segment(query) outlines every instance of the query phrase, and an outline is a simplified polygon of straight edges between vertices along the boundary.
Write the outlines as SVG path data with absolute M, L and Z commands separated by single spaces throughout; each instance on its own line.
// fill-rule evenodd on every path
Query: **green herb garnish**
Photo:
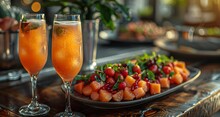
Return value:
M 133 69 L 134 64 L 133 64 L 129 61 L 127 64 L 128 70 L 128 74 L 131 75 L 133 74 L 132 67 Z
M 122 79 L 118 78 L 115 84 L 113 85 L 112 90 L 114 90 L 118 89 L 118 87 L 119 83 L 123 81 Z
M 74 84 L 78 81 L 82 80 L 83 81 L 88 82 L 89 79 L 91 75 L 89 74 L 87 75 L 78 75 L 74 78 L 73 83 Z
M 172 71 L 172 72 L 169 73 L 170 78 L 171 77 L 176 73 Z
M 155 75 L 152 71 L 148 70 L 147 71 L 147 75 L 149 80 L 155 81 Z
M 106 81 L 106 77 L 105 73 L 102 72 L 99 74 L 101 81 L 105 82 Z M 96 78 L 96 80 L 97 80 L 97 79 Z
M 59 26 L 55 28 L 55 31 L 56 35 L 60 36 L 64 34 L 65 33 L 65 29 L 61 27 L 60 28 Z
M 28 32 L 28 31 L 36 29 L 41 26 L 41 23 L 35 22 L 27 22 L 27 19 L 24 17 L 21 22 L 21 27 L 23 32 Z

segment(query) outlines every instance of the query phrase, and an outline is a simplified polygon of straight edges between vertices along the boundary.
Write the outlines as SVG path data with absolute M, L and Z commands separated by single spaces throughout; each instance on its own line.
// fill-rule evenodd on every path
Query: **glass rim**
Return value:
M 54 14 L 54 21 L 81 21 L 81 18 L 79 14 Z
M 24 19 L 22 18 L 31 19 L 38 19 L 45 20 L 45 14 L 43 13 L 23 13 L 25 14 L 21 14 L 21 16 L 20 20 Z
M 26 15 L 33 16 L 40 15 L 45 16 L 45 14 L 43 13 L 25 13 L 21 15 Z
M 56 16 L 79 16 L 80 18 L 80 14 L 61 14 L 57 13 L 53 15 Z

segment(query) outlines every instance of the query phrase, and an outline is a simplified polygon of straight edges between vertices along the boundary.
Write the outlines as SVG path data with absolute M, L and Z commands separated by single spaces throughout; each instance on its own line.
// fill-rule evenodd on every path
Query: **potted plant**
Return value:
M 58 11 L 58 13 L 68 14 L 72 13 L 73 14 L 79 14 L 81 15 L 81 19 L 82 21 L 87 20 L 91 20 L 100 19 L 105 26 L 113 30 L 115 27 L 114 19 L 124 18 L 128 19 L 130 18 L 128 8 L 126 8 L 126 7 L 115 0 L 61 0 L 57 1 L 51 0 L 45 0 L 43 6 L 46 7 L 59 6 L 60 8 Z
M 82 22 L 83 37 L 84 55 L 84 60 L 82 68 L 82 71 L 86 73 L 89 72 L 93 71 L 96 65 L 96 54 L 98 38 L 99 21 L 101 21 L 105 27 L 114 30 L 116 26 L 115 20 L 121 18 L 128 19 L 130 18 L 128 8 L 127 8 L 121 4 L 116 0 L 62 0 L 58 1 L 50 0 L 46 0 L 43 5 L 44 7 L 48 7 L 59 6 L 59 9 L 57 13 L 68 14 L 80 14 Z

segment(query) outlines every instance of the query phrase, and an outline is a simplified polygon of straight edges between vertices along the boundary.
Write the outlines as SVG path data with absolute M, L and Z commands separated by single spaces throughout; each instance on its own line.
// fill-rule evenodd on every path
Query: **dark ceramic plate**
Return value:
M 144 97 L 143 98 L 130 101 L 114 102 L 106 102 L 94 101 L 92 100 L 88 97 L 86 97 L 74 91 L 71 94 L 72 99 L 73 99 L 80 102 L 85 104 L 86 105 L 96 108 L 107 109 L 111 109 L 124 108 L 133 106 L 149 102 L 153 100 L 169 94 L 183 87 L 192 82 L 196 79 L 198 78 L 201 73 L 201 71 L 199 69 L 190 67 L 188 68 L 190 72 L 191 73 L 189 78 L 188 81 L 185 82 L 179 85 L 175 86 L 171 86 L 171 88 L 169 89 L 163 89 L 161 93 L 160 94 L 152 95 L 147 95 Z M 64 89 L 64 87 L 61 88 Z
M 208 50 L 196 49 L 192 47 L 181 44 L 179 44 L 178 45 L 177 40 L 171 39 L 172 40 L 166 39 L 159 39 L 154 42 L 156 46 L 173 54 L 175 54 L 183 56 L 192 57 L 220 57 L 220 48 L 217 50 Z M 203 44 L 207 46 L 209 45 L 207 44 Z

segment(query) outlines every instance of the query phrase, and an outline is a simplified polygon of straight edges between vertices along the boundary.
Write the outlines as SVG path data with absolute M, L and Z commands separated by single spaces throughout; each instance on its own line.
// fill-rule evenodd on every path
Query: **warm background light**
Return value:
M 38 2 L 33 2 L 31 6 L 32 11 L 36 12 L 40 11 L 41 7 L 41 4 Z
M 34 1 L 32 0 L 22 0 L 25 5 L 28 5 L 32 3 Z

